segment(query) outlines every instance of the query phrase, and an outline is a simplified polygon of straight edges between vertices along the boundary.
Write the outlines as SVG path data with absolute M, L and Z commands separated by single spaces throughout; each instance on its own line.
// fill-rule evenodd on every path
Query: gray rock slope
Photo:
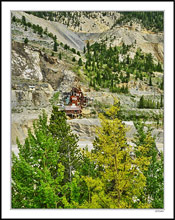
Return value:
M 45 31 L 45 28 L 47 28 L 48 32 L 50 32 L 57 36 L 58 41 L 59 41 L 70 46 L 70 47 L 74 48 L 78 50 L 83 50 L 83 49 L 85 45 L 84 41 L 75 33 L 70 30 L 67 29 L 66 26 L 57 22 L 48 21 L 41 18 L 35 17 L 37 16 L 30 15 L 24 12 L 20 11 L 13 11 L 11 16 L 15 16 L 20 19 L 23 17 L 21 16 L 25 16 L 27 22 L 31 22 L 33 24 L 41 26 Z

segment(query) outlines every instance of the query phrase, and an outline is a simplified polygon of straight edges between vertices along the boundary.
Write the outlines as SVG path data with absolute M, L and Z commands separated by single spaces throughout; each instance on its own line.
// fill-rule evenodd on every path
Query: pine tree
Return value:
M 28 38 L 25 38 L 24 43 L 27 44 L 28 44 Z
M 60 154 L 58 153 L 60 146 L 60 142 L 54 140 L 51 133 L 49 132 L 47 122 L 47 116 L 44 112 L 43 115 L 39 117 L 39 119 L 34 125 L 34 130 L 33 135 L 30 129 L 28 131 L 28 136 L 25 140 L 24 145 L 21 145 L 17 139 L 19 151 L 18 157 L 13 152 L 12 159 L 12 208 L 58 208 L 59 206 L 63 207 L 62 199 L 65 192 L 64 188 L 61 187 L 61 183 L 64 176 L 64 166 L 59 162 L 60 158 Z
M 148 202 L 152 205 L 153 208 L 163 208 L 164 198 L 163 194 L 164 190 L 164 180 L 163 175 L 164 171 L 163 162 L 163 154 L 158 152 L 157 148 L 156 147 L 155 141 L 151 134 L 151 130 L 148 126 L 146 132 L 144 128 L 146 123 L 139 121 L 134 123 L 137 131 L 137 133 L 135 137 L 135 145 L 136 143 L 135 150 L 135 155 L 139 154 L 141 158 L 142 157 L 146 157 L 149 158 L 149 162 L 148 169 L 146 170 L 142 170 L 142 168 L 139 168 L 143 171 L 145 178 L 146 176 L 146 185 L 144 191 L 143 195 L 142 193 L 140 200 Z M 140 146 L 142 146 L 142 151 L 139 150 Z
M 149 86 L 152 86 L 152 79 L 150 75 L 149 80 Z
M 24 17 L 23 15 L 21 20 L 23 25 L 26 25 L 26 20 L 25 15 Z
M 162 82 L 160 84 L 160 89 L 163 90 L 164 88 L 164 78 L 162 78 Z
M 79 66 L 82 66 L 82 62 L 81 58 L 79 58 L 78 63 Z
M 99 115 L 101 122 L 101 127 L 97 131 L 97 137 L 94 143 L 94 149 L 92 152 L 92 158 L 94 159 L 100 170 L 101 182 L 99 180 L 100 191 L 101 193 L 107 192 L 101 199 L 101 203 L 107 203 L 106 208 L 128 208 L 149 207 L 149 204 L 143 203 L 139 198 L 143 192 L 145 185 L 145 178 L 142 172 L 139 171 L 138 167 L 143 167 L 146 169 L 147 158 L 144 157 L 135 159 L 131 157 L 132 150 L 131 146 L 127 144 L 126 137 L 126 131 L 125 127 L 122 123 L 117 117 L 117 114 L 119 110 L 118 102 L 115 100 L 115 104 L 109 109 L 105 112 L 105 115 L 101 114 Z M 93 184 L 93 179 L 89 179 Z M 105 187 L 104 192 L 101 188 Z M 93 196 L 93 192 L 91 189 L 91 193 Z M 96 186 L 97 182 L 95 183 L 94 187 Z
M 58 107 L 54 106 L 53 107 L 52 116 L 51 114 L 49 129 L 55 139 L 55 141 L 60 141 L 60 147 L 59 151 L 60 157 L 60 161 L 63 165 L 65 168 L 65 176 L 64 181 L 67 182 L 71 182 L 72 178 L 72 174 L 75 169 L 79 166 L 79 162 L 80 152 L 78 148 L 77 141 L 78 143 L 78 138 L 76 135 L 72 134 L 70 127 L 67 123 L 66 120 L 66 116 L 64 112 L 58 110 Z
M 143 94 L 140 99 L 138 107 L 140 108 L 144 108 L 145 106 L 145 102 Z
M 57 43 L 58 42 L 54 41 L 54 47 L 53 49 L 56 53 L 57 51 Z
M 62 55 L 60 51 L 59 56 L 60 61 L 62 59 Z
M 74 63 L 76 61 L 75 57 L 73 57 L 72 60 Z
M 16 17 L 14 15 L 12 18 L 12 22 L 16 22 Z

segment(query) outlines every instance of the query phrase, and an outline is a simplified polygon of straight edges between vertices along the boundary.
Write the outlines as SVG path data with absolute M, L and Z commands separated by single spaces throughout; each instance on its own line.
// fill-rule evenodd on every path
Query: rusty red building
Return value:
M 80 115 L 81 115 L 82 111 L 82 108 L 86 106 L 88 101 L 87 97 L 83 95 L 83 92 L 82 92 L 80 87 L 78 88 L 73 87 L 71 91 L 69 92 L 71 93 L 66 93 L 66 97 L 64 99 L 67 105 L 64 110 L 65 110 L 66 114 L 71 117 L 76 117 Z

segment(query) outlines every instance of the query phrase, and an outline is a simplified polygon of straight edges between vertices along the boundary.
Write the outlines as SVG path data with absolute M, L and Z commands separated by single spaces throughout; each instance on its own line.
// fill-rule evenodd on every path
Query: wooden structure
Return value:
M 73 87 L 71 91 L 69 93 L 65 93 L 63 94 L 64 96 L 64 101 L 67 106 L 66 105 L 64 109 L 66 113 L 66 114 L 71 117 L 76 117 L 80 115 L 81 115 L 82 111 L 82 108 L 86 106 L 88 101 L 87 97 L 84 96 L 82 91 L 81 90 L 79 86 L 79 88 Z

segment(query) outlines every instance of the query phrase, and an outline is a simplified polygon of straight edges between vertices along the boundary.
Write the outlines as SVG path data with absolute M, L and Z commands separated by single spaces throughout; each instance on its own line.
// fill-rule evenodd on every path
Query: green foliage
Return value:
M 23 15 L 21 20 L 23 25 L 26 25 L 26 20 L 25 15 L 24 17 Z
M 75 57 L 73 57 L 72 60 L 74 63 L 76 61 Z
M 12 18 L 12 22 L 16 22 L 16 17 L 14 15 Z
M 135 141 L 136 146 L 135 147 L 135 151 L 136 155 L 140 153 L 140 156 L 145 156 L 150 159 L 149 160 L 149 164 L 148 169 L 143 171 L 144 175 L 146 178 L 146 186 L 144 190 L 144 194 L 141 195 L 141 200 L 143 201 L 150 202 L 153 208 L 163 208 L 164 206 L 164 179 L 163 175 L 164 171 L 164 165 L 163 153 L 159 154 L 157 149 L 156 148 L 155 140 L 154 139 L 151 134 L 151 130 L 148 126 L 146 131 L 144 130 L 145 124 L 144 122 L 139 121 L 134 123 L 137 130 Z M 142 151 L 139 150 L 140 146 L 142 146 Z
M 152 79 L 150 75 L 149 80 L 149 86 L 152 86 Z
M 67 44 L 65 44 L 64 47 L 65 51 L 66 50 L 69 48 Z
M 106 43 L 99 43 L 95 42 L 94 44 L 90 45 L 88 41 L 87 46 L 87 52 L 85 55 L 86 59 L 85 66 L 85 72 L 90 80 L 90 86 L 102 88 L 109 88 L 113 92 L 117 92 L 128 93 L 128 89 L 127 86 L 120 88 L 116 84 L 123 83 L 128 83 L 130 79 L 130 74 L 135 74 L 135 79 L 143 80 L 143 75 L 153 71 L 157 71 L 157 66 L 153 60 L 152 54 L 144 54 L 141 49 L 138 48 L 135 55 L 133 59 L 130 58 L 128 53 L 132 45 L 125 45 L 123 42 L 123 45 L 118 47 L 111 47 L 111 45 L 108 49 Z M 152 85 L 152 81 L 150 81 L 150 85 Z M 123 59 L 119 59 L 119 57 L 122 58 Z
M 140 99 L 138 107 L 141 108 L 145 107 L 144 106 L 144 96 L 142 95 Z
M 53 107 L 52 116 L 51 114 L 49 129 L 52 134 L 52 135 L 56 141 L 60 139 L 60 147 L 59 151 L 60 155 L 60 161 L 63 165 L 65 168 L 65 182 L 71 182 L 72 178 L 72 172 L 78 167 L 79 163 L 79 157 L 80 157 L 77 143 L 78 141 L 78 137 L 72 133 L 69 125 L 67 125 L 66 120 L 66 116 L 64 112 L 60 111 L 58 111 L 58 107 L 54 106 Z
M 57 52 L 57 48 L 58 44 L 55 39 L 54 44 L 53 50 L 56 52 Z
M 52 105 L 54 105 L 58 103 L 59 99 L 59 92 L 57 92 L 53 94 L 53 97 L 49 100 Z
M 145 108 L 154 109 L 158 109 L 162 108 L 163 104 L 162 97 L 160 101 L 161 102 L 157 101 L 157 102 L 152 99 L 145 99 L 143 95 L 142 95 L 138 103 L 138 108 Z
M 117 87 L 115 86 L 116 87 L 111 87 L 110 90 L 112 93 L 121 93 L 128 94 L 129 93 L 128 88 L 128 86 Z
M 99 189 L 103 196 L 101 199 L 104 203 L 107 202 L 106 208 L 128 208 L 149 207 L 149 204 L 143 203 L 139 198 L 143 192 L 145 185 L 145 179 L 144 175 L 138 169 L 141 165 L 145 170 L 147 167 L 147 158 L 144 157 L 135 159 L 130 156 L 132 151 L 131 146 L 127 144 L 126 137 L 125 135 L 126 131 L 125 127 L 122 123 L 117 116 L 119 109 L 118 102 L 115 102 L 114 106 L 105 111 L 106 117 L 102 114 L 99 115 L 101 122 L 102 127 L 98 128 L 97 133 L 98 137 L 96 139 L 94 143 L 94 149 L 91 156 L 99 168 L 101 177 L 101 182 L 97 183 L 103 187 Z M 91 199 L 93 195 L 94 191 L 91 191 Z M 104 192 L 108 192 L 105 196 Z
M 47 117 L 45 113 L 39 117 L 39 119 L 34 125 L 34 134 L 28 129 L 28 136 L 25 141 L 25 145 L 21 145 L 18 140 L 19 157 L 12 155 L 12 208 L 58 208 L 59 204 L 61 204 L 60 197 L 58 196 L 63 190 L 60 185 L 64 176 L 64 168 L 62 164 L 58 162 L 60 157 L 58 151 L 60 147 L 59 141 L 55 142 L 51 134 L 48 129 L 47 121 Z
M 24 41 L 25 44 L 28 44 L 29 41 L 28 38 L 25 38 Z
M 116 99 L 114 105 L 104 111 L 99 117 L 101 121 L 101 127 L 97 128 L 97 136 L 94 142 L 94 149 L 90 152 L 86 149 L 80 150 L 77 145 L 78 137 L 71 132 L 70 127 L 66 122 L 66 116 L 64 112 L 58 110 L 58 107 L 53 106 L 52 113 L 48 124 L 47 116 L 44 112 L 34 124 L 34 131 L 28 130 L 28 136 L 22 146 L 17 139 L 19 151 L 19 156 L 12 155 L 12 208 L 115 208 L 163 208 L 163 154 L 159 155 L 155 147 L 155 142 L 151 135 L 151 130 L 144 131 L 144 124 L 137 123 L 136 128 L 138 133 L 135 138 L 135 148 L 131 147 L 127 142 L 126 135 L 126 129 L 122 121 L 118 118 L 120 114 L 120 104 Z
M 59 56 L 60 61 L 62 59 L 62 55 L 60 51 Z
M 163 31 L 163 26 L 164 22 L 163 21 L 164 17 L 164 13 L 159 11 L 155 11 L 153 12 L 120 12 L 121 14 L 120 20 L 119 18 L 114 25 L 115 26 L 117 24 L 124 24 L 131 21 L 131 20 L 135 20 L 142 23 L 144 27 L 150 30 L 151 29 L 153 29 L 155 31 Z
M 70 49 L 72 50 L 72 52 L 76 54 L 76 50 L 74 48 Z
M 162 82 L 161 82 L 159 87 L 162 91 L 164 88 L 164 78 L 162 78 Z
M 83 59 L 79 58 L 78 63 L 79 66 L 82 66 L 83 65 L 82 60 Z

